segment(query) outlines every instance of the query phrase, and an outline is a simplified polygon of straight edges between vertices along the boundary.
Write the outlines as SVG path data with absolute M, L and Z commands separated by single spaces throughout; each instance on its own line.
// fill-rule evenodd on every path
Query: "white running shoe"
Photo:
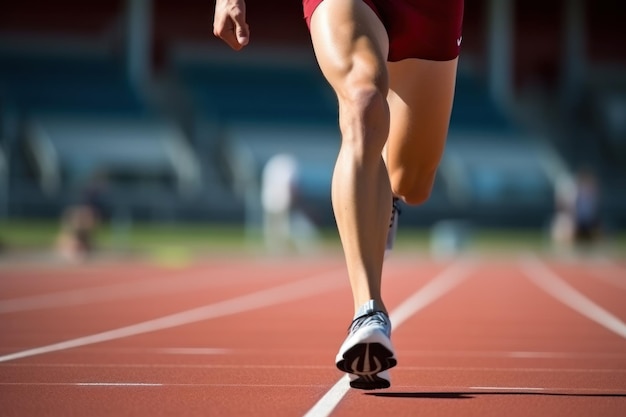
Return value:
M 393 248 L 396 238 L 398 226 L 399 216 L 402 213 L 399 207 L 400 201 L 398 197 L 393 197 L 392 201 L 392 205 L 390 223 L 387 238 L 385 250 L 385 257 L 389 255 L 389 254 Z
M 388 370 L 397 364 L 392 344 L 390 338 L 391 324 L 387 315 L 378 308 L 374 300 L 370 300 L 360 308 L 351 324 L 348 336 L 342 345 L 336 357 L 336 365 L 338 369 L 349 374 L 351 387 L 366 390 L 386 388 L 390 387 L 390 378 Z

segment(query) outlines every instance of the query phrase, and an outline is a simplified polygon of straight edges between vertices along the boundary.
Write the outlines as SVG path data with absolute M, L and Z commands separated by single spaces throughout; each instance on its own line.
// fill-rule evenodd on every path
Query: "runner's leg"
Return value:
M 388 77 L 386 65 L 388 50 L 388 40 L 386 30 L 374 12 L 360 0 L 325 0 L 318 6 L 311 19 L 311 34 L 314 48 L 321 70 L 337 94 L 339 105 L 339 121 L 342 137 L 342 141 L 332 180 L 332 203 L 345 256 L 354 299 L 355 310 L 372 298 L 384 309 L 381 297 L 381 277 L 384 251 L 391 206 L 391 191 L 387 171 L 381 154 L 389 132 L 389 109 L 386 99 L 388 91 Z

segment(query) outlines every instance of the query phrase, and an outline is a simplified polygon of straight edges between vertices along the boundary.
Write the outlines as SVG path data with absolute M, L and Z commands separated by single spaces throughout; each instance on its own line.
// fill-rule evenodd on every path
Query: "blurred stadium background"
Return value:
M 0 12 L 0 226 L 0 240 L 7 247 L 35 230 L 54 232 L 65 208 L 84 198 L 101 205 L 112 234 L 124 235 L 147 225 L 182 225 L 196 235 L 182 234 L 180 240 L 197 241 L 210 238 L 198 225 L 224 225 L 254 231 L 260 226 L 259 178 L 264 165 L 274 153 L 289 152 L 301 161 L 300 188 L 308 216 L 322 229 L 334 226 L 329 195 L 331 173 L 339 143 L 335 100 L 316 65 L 299 1 L 247 2 L 253 42 L 242 52 L 234 52 L 212 36 L 213 0 L 56 0 L 4 1 Z M 617 237 L 626 225 L 626 35 L 618 2 L 605 0 L 466 0 L 463 44 L 448 146 L 430 202 L 404 210 L 401 220 L 403 230 L 425 230 L 450 219 L 484 230 L 519 230 L 543 234 L 554 214 L 556 187 L 560 180 L 572 181 L 580 168 L 593 170 L 601 186 L 601 213 L 605 230 Z

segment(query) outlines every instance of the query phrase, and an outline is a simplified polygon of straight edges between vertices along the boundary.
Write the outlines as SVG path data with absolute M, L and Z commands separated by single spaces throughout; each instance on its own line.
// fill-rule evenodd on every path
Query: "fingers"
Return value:
M 235 33 L 236 33 L 236 37 L 238 42 L 242 47 L 248 44 L 249 40 L 249 27 L 247 23 L 244 20 L 240 22 L 236 22 Z
M 233 49 L 238 50 L 249 43 L 249 28 L 246 22 L 245 5 L 244 1 L 231 0 L 217 1 L 216 3 L 213 32 L 215 36 L 219 37 Z
M 245 22 L 237 24 L 238 23 L 228 20 L 222 24 L 214 26 L 214 35 L 220 38 L 233 49 L 239 50 L 248 44 L 249 40 L 249 27 Z

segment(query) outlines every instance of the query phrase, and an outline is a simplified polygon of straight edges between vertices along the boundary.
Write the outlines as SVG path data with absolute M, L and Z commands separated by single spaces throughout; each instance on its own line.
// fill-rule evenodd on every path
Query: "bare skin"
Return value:
M 438 62 L 416 59 L 409 59 L 392 63 L 387 62 L 389 41 L 386 30 L 374 12 L 360 0 L 324 0 L 317 8 L 311 18 L 311 36 L 315 53 L 322 72 L 336 93 L 339 104 L 339 119 L 342 141 L 332 180 L 332 203 L 348 269 L 355 310 L 372 298 L 384 309 L 381 291 L 381 281 L 385 244 L 391 212 L 392 194 L 411 204 L 423 203 L 430 194 L 438 165 L 442 156 L 448 129 L 456 76 L 457 60 Z M 244 0 L 216 0 L 214 32 L 235 50 L 241 49 L 250 39 L 245 17 Z
M 326 0 L 318 6 L 311 20 L 311 35 L 318 62 L 323 73 L 337 94 L 339 105 L 339 121 L 342 137 L 342 142 L 336 164 L 332 182 L 332 203 L 347 265 L 353 296 L 355 311 L 364 303 L 371 299 L 384 306 L 381 294 L 381 280 L 385 242 L 390 218 L 392 197 L 388 174 L 381 155 L 390 129 L 389 107 L 386 100 L 389 82 L 386 67 L 389 41 L 385 29 L 373 11 L 361 1 Z
M 213 29 L 214 35 L 225 41 L 229 46 L 235 50 L 239 50 L 248 44 L 250 35 L 249 31 L 249 27 L 246 21 L 246 9 L 244 0 L 216 0 Z
M 407 59 L 397 62 L 391 62 L 387 64 L 390 81 L 390 89 L 387 99 L 390 107 L 391 119 L 391 127 L 384 155 L 387 165 L 394 195 L 401 197 L 406 203 L 415 205 L 425 202 L 430 195 L 438 166 L 443 155 L 453 101 L 458 59 L 447 61 L 433 61 L 418 59 Z

